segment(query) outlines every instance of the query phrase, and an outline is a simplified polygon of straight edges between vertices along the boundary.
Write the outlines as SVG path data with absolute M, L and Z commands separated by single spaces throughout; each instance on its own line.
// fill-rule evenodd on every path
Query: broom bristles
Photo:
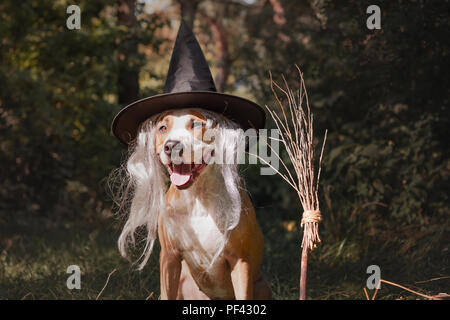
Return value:
M 321 242 L 318 230 L 318 224 L 321 220 L 318 195 L 318 189 L 321 170 L 321 164 L 327 136 L 327 130 L 325 133 L 318 164 L 317 176 L 314 168 L 315 160 L 315 155 L 313 141 L 313 115 L 311 112 L 303 74 L 296 64 L 300 80 L 300 87 L 296 95 L 290 88 L 284 76 L 282 77 L 284 85 L 284 89 L 273 80 L 271 72 L 270 77 L 271 89 L 274 95 L 278 108 L 281 112 L 281 115 L 266 105 L 266 109 L 274 121 L 280 134 L 282 143 L 285 147 L 294 169 L 294 174 L 292 174 L 280 156 L 276 154 L 288 174 L 283 174 L 277 170 L 277 171 L 283 178 L 297 193 L 304 212 L 303 212 L 301 225 L 304 229 L 302 247 L 312 250 Z M 277 89 L 282 92 L 286 99 L 283 104 L 277 92 Z

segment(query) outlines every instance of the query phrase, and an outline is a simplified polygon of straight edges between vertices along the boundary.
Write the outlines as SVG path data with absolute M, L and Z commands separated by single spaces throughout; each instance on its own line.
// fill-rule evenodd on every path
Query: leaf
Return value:
M 379 192 L 383 194 L 385 191 L 385 189 L 383 185 L 379 179 L 378 179 L 373 182 L 373 184 L 374 188 Z
M 365 146 L 361 152 L 360 154 L 367 157 L 371 157 L 377 154 L 378 153 L 378 149 L 377 145 L 373 144 L 368 144 L 370 145 Z

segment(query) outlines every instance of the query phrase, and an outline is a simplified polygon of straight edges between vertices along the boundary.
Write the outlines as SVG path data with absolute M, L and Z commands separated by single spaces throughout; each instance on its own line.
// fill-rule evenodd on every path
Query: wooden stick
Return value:
M 302 249 L 301 261 L 300 280 L 300 291 L 299 300 L 306 300 L 306 290 L 307 274 L 308 254 L 308 249 L 305 245 Z
M 395 286 L 420 296 L 431 300 L 440 300 L 439 298 L 423 294 L 413 290 L 405 287 L 396 283 L 391 282 L 383 279 L 380 279 L 380 283 L 381 282 Z

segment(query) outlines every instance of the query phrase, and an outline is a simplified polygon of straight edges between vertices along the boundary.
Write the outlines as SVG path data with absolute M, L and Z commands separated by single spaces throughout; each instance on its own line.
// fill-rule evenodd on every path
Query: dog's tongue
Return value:
M 175 172 L 170 175 L 170 179 L 172 183 L 173 184 L 177 186 L 182 186 L 188 183 L 191 177 L 191 174 L 183 174 L 175 173 Z
M 172 174 L 170 176 L 171 183 L 177 186 L 181 186 L 185 185 L 189 182 L 192 177 L 191 166 L 190 164 L 182 164 L 178 165 L 174 165 Z

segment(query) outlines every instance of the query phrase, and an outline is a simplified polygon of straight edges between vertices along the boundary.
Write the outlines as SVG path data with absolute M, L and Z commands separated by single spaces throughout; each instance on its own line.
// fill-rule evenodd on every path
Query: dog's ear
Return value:
M 131 202 L 128 217 L 118 241 L 119 250 L 123 256 L 127 256 L 128 249 L 129 245 L 135 245 L 135 233 L 138 228 L 145 227 L 147 232 L 146 237 L 146 244 L 141 256 L 140 269 L 145 265 L 152 251 L 153 245 L 157 235 L 157 226 L 158 216 L 165 208 L 164 198 L 165 188 L 163 168 L 155 152 L 154 139 L 155 135 L 156 123 L 153 118 L 142 124 L 135 142 L 130 151 L 130 155 L 126 164 L 127 187 L 128 193 L 123 195 L 127 200 Z

